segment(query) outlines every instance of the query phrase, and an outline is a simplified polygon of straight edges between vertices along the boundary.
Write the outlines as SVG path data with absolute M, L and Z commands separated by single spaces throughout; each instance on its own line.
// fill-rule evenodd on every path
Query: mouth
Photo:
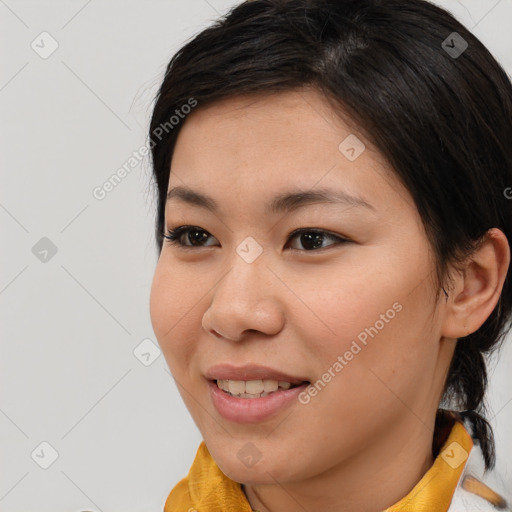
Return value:
M 296 382 L 282 381 L 271 379 L 250 380 L 246 381 L 242 380 L 215 379 L 210 382 L 215 383 L 218 388 L 230 396 L 238 398 L 251 399 L 267 397 L 272 394 L 303 386 L 305 384 L 309 384 L 309 381 Z
M 293 382 L 270 379 L 236 380 L 214 379 L 207 381 L 212 403 L 219 414 L 226 420 L 233 422 L 245 424 L 263 422 L 279 414 L 283 414 L 284 410 L 292 406 L 298 399 L 300 395 L 309 385 L 309 381 L 301 381 Z
M 220 415 L 226 420 L 239 423 L 254 423 L 264 421 L 280 413 L 295 403 L 302 392 L 309 386 L 310 382 L 302 376 L 288 374 L 281 370 L 258 364 L 247 364 L 243 366 L 234 366 L 230 364 L 221 364 L 209 368 L 204 375 L 208 382 L 208 386 L 212 403 Z

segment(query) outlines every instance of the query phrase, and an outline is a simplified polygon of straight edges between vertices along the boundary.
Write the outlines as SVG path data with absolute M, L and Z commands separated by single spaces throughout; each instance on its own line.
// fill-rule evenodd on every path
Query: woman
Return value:
M 245 2 L 186 44 L 171 60 L 155 103 L 150 132 L 155 181 L 158 189 L 157 235 L 160 254 L 151 291 L 151 315 L 153 328 L 181 394 L 203 438 L 188 476 L 172 488 L 164 511 L 420 511 L 511 510 L 505 489 L 490 488 L 483 470 L 494 467 L 494 442 L 483 404 L 487 378 L 485 355 L 497 348 L 510 327 L 512 292 L 510 268 L 512 157 L 512 87 L 508 77 L 483 45 L 446 11 L 423 0 L 257 0 Z

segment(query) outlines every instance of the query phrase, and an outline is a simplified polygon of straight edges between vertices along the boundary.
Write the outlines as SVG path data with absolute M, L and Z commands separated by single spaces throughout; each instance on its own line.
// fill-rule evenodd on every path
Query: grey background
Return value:
M 0 298 L 2 335 L 0 351 L 0 512 L 65 512 L 83 510 L 136 512 L 160 511 L 171 488 L 187 474 L 201 437 L 181 400 L 162 355 L 158 351 L 149 316 L 149 291 L 157 257 L 153 234 L 154 201 L 147 155 L 102 201 L 95 198 L 92 191 L 110 178 L 146 141 L 146 130 L 153 98 L 168 60 L 183 42 L 237 2 L 225 0 L 120 1 L 80 0 L 50 1 L 0 0 L 1 65 L 0 69 L 1 163 L 0 222 L 3 242 L 0 254 Z M 447 7 L 480 38 L 511 74 L 512 67 L 511 0 L 452 0 L 436 2 Z M 496 433 L 500 479 L 512 482 L 512 385 L 512 349 L 509 342 L 491 378 L 491 414 Z M 52 464 L 52 448 L 59 455 Z M 48 56 L 52 43 L 59 47 Z

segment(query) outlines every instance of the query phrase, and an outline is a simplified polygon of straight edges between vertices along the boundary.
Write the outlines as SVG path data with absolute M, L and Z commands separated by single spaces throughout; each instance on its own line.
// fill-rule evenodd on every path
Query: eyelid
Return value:
M 290 240 L 303 233 L 319 233 L 325 235 L 325 238 L 329 238 L 332 240 L 336 240 L 337 242 L 321 248 L 307 251 L 299 249 L 291 248 L 292 251 L 297 251 L 303 253 L 313 253 L 322 251 L 331 247 L 350 242 L 348 238 L 342 236 L 334 233 L 328 230 L 319 228 L 304 228 L 299 228 L 291 232 L 287 237 L 287 245 Z
M 190 249 L 194 250 L 206 248 L 212 246 L 197 246 L 181 244 L 179 241 L 180 238 L 189 231 L 194 230 L 201 231 L 205 233 L 214 238 L 212 234 L 206 230 L 198 226 L 192 225 L 180 225 L 173 228 L 168 228 L 163 232 L 161 233 L 165 240 L 179 249 L 186 250 Z

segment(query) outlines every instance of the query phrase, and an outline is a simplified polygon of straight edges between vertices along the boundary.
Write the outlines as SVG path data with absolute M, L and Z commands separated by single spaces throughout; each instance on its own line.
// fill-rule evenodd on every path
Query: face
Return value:
M 320 93 L 310 89 L 264 96 L 230 99 L 195 111 L 186 119 L 178 138 L 171 166 L 169 191 L 181 186 L 209 198 L 215 210 L 173 191 L 165 210 L 166 230 L 191 225 L 173 243 L 165 239 L 152 284 L 150 306 L 153 328 L 184 401 L 219 467 L 233 480 L 244 483 L 298 482 L 362 457 L 390 456 L 404 432 L 426 432 L 423 422 L 438 405 L 442 382 L 439 365 L 441 320 L 434 303 L 433 258 L 421 221 L 410 194 L 399 183 L 383 158 L 354 126 L 341 121 Z M 217 386 L 215 379 L 232 392 L 252 394 L 233 398 Z M 332 200 L 307 195 L 322 189 Z M 298 193 L 303 195 L 275 203 L 275 198 Z M 268 396 L 252 398 L 265 389 Z

